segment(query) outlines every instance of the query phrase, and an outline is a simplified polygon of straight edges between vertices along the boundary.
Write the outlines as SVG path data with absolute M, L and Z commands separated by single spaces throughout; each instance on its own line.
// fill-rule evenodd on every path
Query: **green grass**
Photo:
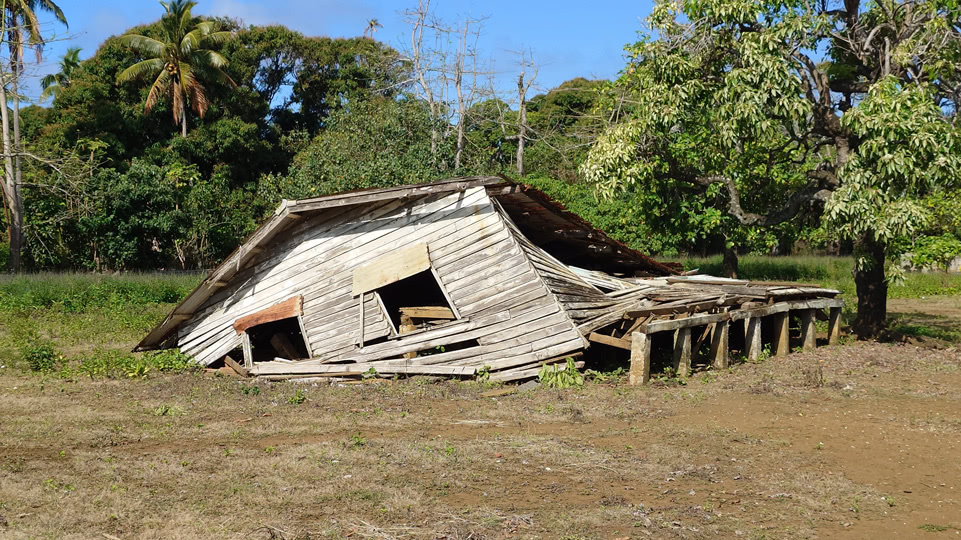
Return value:
M 169 371 L 171 361 L 174 369 L 181 369 L 182 358 L 157 357 L 131 354 L 130 349 L 182 299 L 203 278 L 198 274 L 132 274 L 114 275 L 41 273 L 12 276 L 0 276 L 0 365 L 66 376 L 83 375 L 109 377 L 145 375 L 150 372 Z
M 20 311 L 41 308 L 70 313 L 82 313 L 97 308 L 113 308 L 118 306 L 164 304 L 177 303 L 202 280 L 202 275 L 194 273 L 163 274 L 159 273 L 131 273 L 119 275 L 109 275 L 74 273 L 39 273 L 13 276 L 0 276 L 0 312 Z
M 739 258 L 739 278 L 753 280 L 790 281 L 808 282 L 840 290 L 848 299 L 856 296 L 852 272 L 855 260 L 851 257 L 808 256 L 759 256 L 749 255 Z M 908 273 L 903 284 L 889 287 L 888 298 L 916 298 L 943 295 L 961 295 L 961 274 L 939 273 Z M 693 257 L 670 259 L 682 264 L 685 270 L 699 269 L 700 272 L 713 275 L 722 275 L 722 257 L 719 255 L 710 257 Z

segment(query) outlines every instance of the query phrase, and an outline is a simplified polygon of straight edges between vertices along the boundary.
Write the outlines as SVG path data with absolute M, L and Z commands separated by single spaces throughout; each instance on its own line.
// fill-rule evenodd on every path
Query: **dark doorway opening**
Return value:
M 453 316 L 454 312 L 434 274 L 430 270 L 426 270 L 376 289 L 385 309 L 395 328 L 399 328 L 402 323 L 402 308 L 429 307 L 446 308 L 452 315 L 436 317 L 442 320 L 450 320 Z
M 302 333 L 298 317 L 290 317 L 250 327 L 246 331 L 250 340 L 252 360 L 256 362 L 272 361 L 276 358 L 291 360 L 305 359 L 310 357 L 305 338 Z

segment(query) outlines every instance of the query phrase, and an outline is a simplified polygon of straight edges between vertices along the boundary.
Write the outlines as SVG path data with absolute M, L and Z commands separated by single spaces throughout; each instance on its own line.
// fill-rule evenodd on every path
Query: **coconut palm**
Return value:
M 42 92 L 39 99 L 43 101 L 52 96 L 55 96 L 61 89 L 70 85 L 71 77 L 74 70 L 78 68 L 80 64 L 79 55 L 81 48 L 77 47 L 70 47 L 59 62 L 60 70 L 58 73 L 48 74 L 41 79 Z
M 167 11 L 161 20 L 162 40 L 136 34 L 128 34 L 121 37 L 121 43 L 147 58 L 122 71 L 117 78 L 118 82 L 136 81 L 154 79 L 143 108 L 146 115 L 162 98 L 170 101 L 175 125 L 180 124 L 184 138 L 187 132 L 187 120 L 186 113 L 188 106 L 203 119 L 209 104 L 204 84 L 224 85 L 235 89 L 237 85 L 223 70 L 227 63 L 225 58 L 211 49 L 233 36 L 232 32 L 217 30 L 214 21 L 200 21 L 192 15 L 191 10 L 197 3 L 190 0 L 174 0 L 161 3 Z
M 377 29 L 382 27 L 382 26 L 377 19 L 370 19 L 363 33 L 363 36 L 372 38 Z

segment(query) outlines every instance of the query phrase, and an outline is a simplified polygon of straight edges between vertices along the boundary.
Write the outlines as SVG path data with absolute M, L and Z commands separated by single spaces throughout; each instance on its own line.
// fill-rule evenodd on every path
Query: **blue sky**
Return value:
M 632 2 L 607 0 L 538 2 L 527 0 L 496 0 L 484 2 L 433 0 L 431 10 L 444 19 L 454 20 L 460 15 L 487 16 L 479 46 L 494 60 L 495 68 L 505 86 L 513 76 L 515 58 L 509 51 L 532 48 L 535 60 L 541 66 L 536 85 L 543 91 L 574 77 L 613 78 L 624 65 L 623 47 L 636 39 L 643 18 L 650 14 L 650 0 Z M 416 6 L 416 0 L 397 1 L 269 0 L 200 0 L 194 12 L 199 14 L 232 16 L 248 24 L 278 23 L 308 35 L 351 37 L 361 35 L 368 19 L 377 18 L 383 26 L 374 37 L 395 47 L 400 47 L 409 40 L 409 30 L 403 21 L 402 10 Z M 46 35 L 56 34 L 55 41 L 46 47 L 44 63 L 34 71 L 39 76 L 56 70 L 56 62 L 69 45 L 82 47 L 81 58 L 88 58 L 105 38 L 122 33 L 131 26 L 156 20 L 164 10 L 157 1 L 149 0 L 57 0 L 70 24 L 69 30 L 57 24 L 49 14 L 42 14 Z M 37 96 L 39 83 L 34 82 L 27 94 Z

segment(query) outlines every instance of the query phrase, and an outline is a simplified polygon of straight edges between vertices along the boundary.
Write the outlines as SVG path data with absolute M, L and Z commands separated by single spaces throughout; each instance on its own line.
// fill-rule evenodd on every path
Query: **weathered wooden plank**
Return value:
M 644 325 L 641 325 L 638 330 L 650 334 L 654 333 L 698 326 L 730 320 L 732 317 L 732 312 L 721 312 L 695 315 L 687 317 L 669 320 L 654 320 Z
M 631 340 L 620 338 L 592 332 L 587 337 L 589 341 L 590 341 L 628 350 L 632 350 Z
M 842 311 L 841 307 L 831 307 L 829 311 L 828 338 L 828 343 L 833 345 L 839 341 L 840 334 L 841 316 Z
M 813 350 L 816 345 L 815 309 L 805 309 L 803 310 L 799 310 L 799 315 L 801 320 L 802 342 L 802 349 L 805 351 Z
M 746 329 L 745 340 L 746 351 L 745 352 L 746 358 L 750 361 L 755 361 L 759 359 L 761 350 L 761 317 L 753 317 L 745 320 Z
M 718 369 L 727 369 L 729 360 L 729 335 L 730 323 L 726 321 L 715 323 L 710 353 L 713 366 Z
M 691 371 L 691 331 L 690 327 L 681 327 L 676 330 L 673 358 L 675 373 L 682 377 L 686 377 L 690 375 Z
M 303 298 L 300 294 L 279 303 L 246 316 L 239 318 L 234 322 L 233 327 L 238 334 L 245 332 L 249 328 L 254 326 L 287 318 L 295 317 L 303 314 Z
M 774 329 L 774 333 L 772 347 L 775 356 L 785 356 L 790 353 L 789 342 L 789 311 L 783 311 L 772 315 Z
M 228 355 L 224 355 L 224 363 L 229 367 L 234 370 L 237 374 L 243 377 L 249 377 L 249 371 L 243 367 L 234 360 Z
M 411 276 L 429 269 L 431 265 L 428 249 L 428 245 L 423 241 L 415 244 L 398 248 L 367 263 L 354 269 L 352 295 L 355 296 L 368 292 Z
M 651 360 L 651 343 L 650 336 L 642 332 L 635 332 L 631 334 L 631 346 L 630 367 L 628 381 L 630 385 L 647 384 L 650 378 Z
M 400 310 L 401 314 L 413 318 L 442 319 L 455 319 L 454 314 L 450 308 L 437 306 L 423 306 L 419 307 L 401 307 Z

